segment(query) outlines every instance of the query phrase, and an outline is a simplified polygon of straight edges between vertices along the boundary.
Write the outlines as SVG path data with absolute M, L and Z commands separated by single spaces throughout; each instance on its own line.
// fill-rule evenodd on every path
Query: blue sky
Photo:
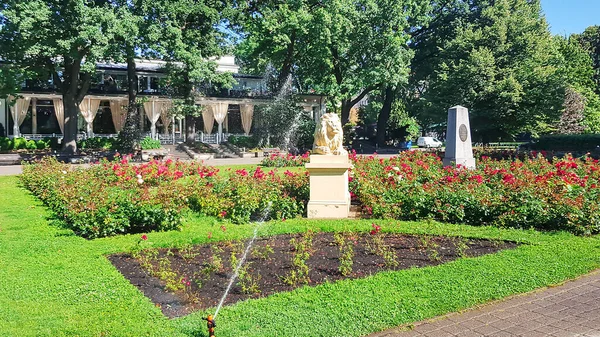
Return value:
M 600 25 L 600 0 L 541 0 L 542 7 L 553 34 L 568 35 L 575 33 L 580 33 L 589 26 L 596 25 Z

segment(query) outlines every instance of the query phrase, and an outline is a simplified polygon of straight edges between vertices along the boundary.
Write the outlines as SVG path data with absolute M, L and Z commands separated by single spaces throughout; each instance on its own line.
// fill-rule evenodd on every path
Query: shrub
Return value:
M 49 148 L 49 145 L 43 140 L 39 140 L 35 143 L 36 149 L 41 150 L 43 150 Z
M 557 135 L 546 135 L 542 136 L 534 143 L 530 144 L 530 148 L 533 150 L 558 151 L 581 151 L 585 152 L 594 150 L 600 146 L 600 134 L 559 134 Z
M 7 151 L 12 150 L 14 145 L 13 141 L 9 138 L 5 137 L 1 137 L 3 138 L 0 138 L 0 151 Z
M 158 140 L 153 139 L 150 137 L 145 137 L 140 143 L 140 145 L 142 149 L 143 150 L 160 149 L 161 147 L 160 141 Z
M 304 165 L 309 162 L 309 152 L 307 152 L 300 156 L 296 156 L 289 154 L 285 155 L 278 153 L 271 154 L 269 157 L 264 158 L 261 162 L 260 166 L 271 167 L 299 167 Z
M 228 179 L 220 177 L 205 183 L 193 183 L 194 192 L 190 194 L 190 204 L 193 209 L 207 215 L 230 219 L 236 223 L 245 223 L 256 217 L 263 215 L 264 210 L 269 209 L 270 211 L 265 220 L 273 218 L 279 219 L 295 217 L 304 213 L 308 199 L 308 179 L 306 175 L 286 171 L 282 177 L 273 171 L 266 173 L 259 167 L 253 172 L 249 172 L 244 169 L 238 170 Z
M 230 143 L 238 147 L 249 148 L 255 148 L 258 146 L 258 142 L 255 138 L 248 136 L 230 136 L 228 139 L 228 143 Z
M 541 156 L 523 161 L 502 160 L 498 161 L 483 157 L 475 171 L 462 168 L 443 167 L 441 160 L 436 154 L 417 151 L 408 151 L 388 160 L 352 155 L 354 167 L 350 179 L 351 193 L 362 203 L 364 211 L 374 217 L 391 218 L 410 220 L 433 219 L 445 222 L 525 228 L 533 227 L 544 230 L 565 230 L 580 234 L 600 233 L 600 165 L 592 157 L 581 160 L 568 157 L 553 163 Z
M 69 165 L 59 163 L 54 158 L 48 158 L 39 163 L 25 165 L 21 177 L 23 184 L 44 202 L 64 225 L 79 235 L 89 238 L 94 238 L 126 233 L 145 232 L 155 230 L 169 230 L 181 227 L 181 213 L 186 207 L 184 185 L 176 183 L 182 176 L 195 173 L 197 168 L 191 164 L 169 161 L 161 162 L 155 161 L 139 166 L 131 165 L 126 158 L 112 162 L 105 161 L 98 165 L 94 165 L 87 169 L 79 169 L 71 171 Z
M 13 141 L 13 149 L 18 150 L 27 148 L 27 140 L 24 138 L 14 138 Z
M 36 141 L 32 140 L 28 140 L 26 143 L 26 149 L 31 150 L 35 150 L 37 149 L 37 145 Z
M 116 140 L 111 138 L 93 137 L 78 142 L 78 146 L 80 149 L 87 150 L 91 149 L 96 150 L 110 150 L 116 148 Z

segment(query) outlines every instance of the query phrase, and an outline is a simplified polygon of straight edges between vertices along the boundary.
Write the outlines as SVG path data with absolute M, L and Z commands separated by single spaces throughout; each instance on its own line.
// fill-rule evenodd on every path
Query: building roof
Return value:
M 166 61 L 158 60 L 136 59 L 136 70 L 139 72 L 149 72 L 160 73 L 167 63 Z M 239 66 L 235 64 L 235 56 L 227 55 L 214 60 L 217 64 L 217 71 L 222 72 L 230 72 L 236 75 L 239 71 Z M 127 63 L 103 62 L 99 62 L 96 64 L 98 70 L 116 70 L 127 71 Z

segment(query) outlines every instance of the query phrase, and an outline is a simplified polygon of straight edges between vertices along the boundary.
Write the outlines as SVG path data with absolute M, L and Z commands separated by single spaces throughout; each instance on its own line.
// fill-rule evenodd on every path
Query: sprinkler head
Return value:
M 209 337 L 213 337 L 215 336 L 214 332 L 214 328 L 216 327 L 213 316 L 212 315 L 208 315 L 206 318 L 202 318 L 207 321 L 207 328 L 209 333 Z

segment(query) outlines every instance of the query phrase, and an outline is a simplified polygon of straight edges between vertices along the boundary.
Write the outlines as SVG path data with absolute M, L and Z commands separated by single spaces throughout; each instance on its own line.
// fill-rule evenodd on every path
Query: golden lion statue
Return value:
M 314 136 L 313 154 L 332 155 L 347 155 L 348 153 L 343 147 L 343 132 L 340 119 L 336 113 L 326 113 L 321 118 L 319 123 L 317 123 Z

